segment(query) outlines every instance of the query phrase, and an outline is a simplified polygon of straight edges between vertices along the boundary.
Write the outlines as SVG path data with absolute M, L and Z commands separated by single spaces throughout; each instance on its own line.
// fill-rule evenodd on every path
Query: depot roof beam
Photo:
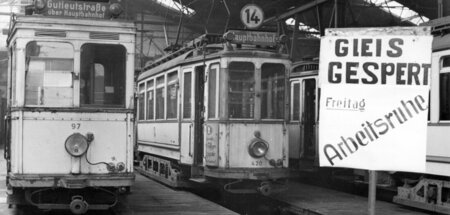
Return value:
M 276 16 L 265 19 L 263 23 L 267 23 L 269 22 L 283 20 L 291 17 L 298 13 L 305 11 L 311 8 L 328 1 L 329 0 L 316 0 L 311 2 L 296 8 L 289 11 L 278 16 Z

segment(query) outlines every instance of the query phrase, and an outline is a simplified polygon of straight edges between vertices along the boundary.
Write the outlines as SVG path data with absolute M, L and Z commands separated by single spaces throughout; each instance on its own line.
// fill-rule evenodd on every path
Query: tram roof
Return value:
M 136 28 L 134 22 L 126 20 L 119 20 L 110 21 L 112 20 L 90 19 L 80 19 L 60 17 L 56 18 L 37 15 L 13 15 L 11 18 L 11 25 L 9 31 L 8 40 L 7 38 L 8 43 L 15 34 L 18 29 L 35 29 L 53 31 L 57 30 L 78 31 L 101 32 L 108 32 L 122 34 L 135 34 Z
M 188 63 L 195 63 L 204 60 L 208 60 L 213 58 L 226 57 L 253 57 L 268 58 L 289 59 L 289 55 L 276 52 L 263 49 L 238 49 L 235 47 L 231 49 L 225 48 L 225 44 L 215 44 L 206 46 L 207 54 L 203 55 L 202 50 L 194 49 L 190 50 L 185 53 L 178 56 L 166 62 L 161 63 L 154 67 L 145 66 L 149 69 L 143 72 L 138 76 L 138 80 L 141 80 L 153 75 L 154 75 Z M 199 52 L 196 55 L 195 52 Z

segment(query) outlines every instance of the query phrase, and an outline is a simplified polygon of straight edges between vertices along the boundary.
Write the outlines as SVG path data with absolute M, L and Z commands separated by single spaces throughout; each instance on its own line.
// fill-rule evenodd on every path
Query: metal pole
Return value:
M 296 14 L 295 17 L 295 21 L 294 28 L 292 36 L 292 40 L 291 45 L 290 55 L 291 59 L 295 60 L 294 59 L 296 42 L 297 33 L 299 30 L 299 14 Z
M 377 175 L 377 172 L 372 170 L 369 170 L 369 185 L 368 204 L 368 214 L 371 215 L 375 215 L 376 194 Z
M 143 55 L 143 51 L 144 45 L 143 46 L 144 37 L 143 39 L 144 35 L 144 13 L 142 9 L 141 12 L 141 26 L 140 37 L 141 35 L 140 42 L 140 66 L 142 70 L 144 66 L 145 65 L 143 61 L 144 61 Z
M 335 11 L 334 16 L 335 14 L 334 19 L 334 27 L 337 28 L 338 26 L 338 0 L 335 0 L 334 3 L 334 13 Z

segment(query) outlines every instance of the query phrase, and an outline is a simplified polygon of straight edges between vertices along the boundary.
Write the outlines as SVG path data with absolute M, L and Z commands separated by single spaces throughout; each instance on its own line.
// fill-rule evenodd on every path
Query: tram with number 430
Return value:
M 223 186 L 224 190 L 234 193 L 250 193 L 258 191 L 263 194 L 267 194 L 282 187 L 288 176 L 288 130 L 286 124 L 288 116 L 288 107 L 286 102 L 288 97 L 287 85 L 291 63 L 283 45 L 283 36 L 279 37 L 275 33 L 237 30 L 231 30 L 223 35 L 204 35 L 191 42 L 185 47 L 157 61 L 147 64 L 137 80 L 138 105 L 137 112 L 137 149 L 140 160 L 140 172 L 175 187 L 185 187 L 194 184 L 210 182 L 214 184 Z M 244 39 L 252 37 L 257 44 L 248 44 L 252 41 Z
M 108 209 L 117 203 L 119 191 L 126 191 L 133 184 L 134 178 L 133 170 L 134 114 L 133 100 L 134 96 L 134 75 L 135 23 L 118 18 L 123 8 L 117 3 L 95 2 L 90 1 L 36 0 L 32 6 L 27 7 L 25 15 L 12 15 L 7 43 L 9 51 L 9 60 L 6 125 L 6 146 L 4 155 L 7 161 L 7 177 L 8 205 L 29 204 L 41 209 L 69 209 L 75 214 L 83 214 L 89 209 Z M 85 8 L 91 8 L 87 11 L 76 11 Z M 65 8 L 71 8 L 68 15 Z

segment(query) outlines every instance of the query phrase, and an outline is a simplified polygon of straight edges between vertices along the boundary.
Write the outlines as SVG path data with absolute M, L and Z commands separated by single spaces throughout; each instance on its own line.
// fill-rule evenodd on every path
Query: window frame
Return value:
M 291 122 L 300 122 L 300 118 L 301 100 L 301 86 L 300 79 L 296 78 L 297 79 L 291 79 L 290 84 L 290 106 L 289 104 L 290 109 L 289 112 L 290 116 L 289 118 Z M 295 92 L 294 94 L 295 89 L 295 85 L 298 85 L 298 110 L 297 110 L 299 117 L 298 115 L 298 119 L 294 119 L 294 105 L 295 97 L 294 99 Z
M 178 119 L 179 115 L 179 75 L 178 70 L 171 70 L 167 72 L 166 71 L 165 77 L 166 75 L 165 82 L 165 119 L 170 120 Z M 169 101 L 169 93 L 170 87 L 168 87 L 173 85 L 176 85 L 173 87 L 176 87 L 176 93 L 175 98 L 176 96 L 175 112 L 175 116 L 170 118 L 169 117 L 168 103 Z M 169 75 L 175 73 L 175 79 L 169 82 Z
M 286 103 L 288 100 L 286 92 L 288 91 L 286 79 L 287 81 L 288 77 L 289 77 L 288 68 L 284 63 L 280 62 L 261 62 L 263 63 L 257 65 L 256 72 L 257 79 L 256 80 L 261 82 L 259 84 L 255 84 L 255 92 L 256 92 L 261 96 L 259 96 L 255 99 L 260 101 L 256 103 L 259 103 L 258 109 L 259 116 L 257 117 L 263 121 L 278 121 L 285 120 L 286 118 Z M 263 102 L 262 95 L 262 82 L 263 84 L 262 77 L 262 69 L 264 64 L 276 64 L 281 65 L 284 67 L 283 74 L 284 72 L 283 80 L 282 78 L 284 89 L 282 93 L 283 99 L 282 114 L 281 118 L 263 118 L 262 115 L 262 105 L 263 107 L 262 100 Z M 257 86 L 259 86 L 259 89 L 257 89 Z
M 168 74 L 164 73 L 154 77 L 155 81 L 155 86 L 154 84 L 155 92 L 155 117 L 154 117 L 156 121 L 160 120 L 166 120 L 166 96 L 167 98 L 166 91 L 166 83 L 167 75 Z M 163 101 L 163 105 L 162 110 L 163 108 L 162 118 L 158 118 L 159 114 L 158 116 L 157 105 L 158 105 L 157 94 L 157 90 L 159 89 L 162 88 L 162 92 L 163 98 L 162 103 Z M 163 78 L 163 79 L 162 83 L 158 84 L 158 80 L 159 78 Z
M 215 63 L 211 63 L 208 67 L 208 77 L 207 75 L 208 80 L 207 91 L 206 89 L 207 95 L 205 96 L 207 99 L 207 106 L 205 111 L 206 113 L 206 119 L 218 119 L 219 117 L 219 106 L 220 80 L 220 63 L 216 62 Z M 215 99 L 214 103 L 215 105 L 214 116 L 210 118 L 209 112 L 210 104 L 209 106 L 210 98 L 210 73 L 212 69 L 216 69 L 215 79 Z
M 194 73 L 192 69 L 190 68 L 188 69 L 184 69 L 182 73 L 182 98 L 180 102 L 182 103 L 182 104 L 181 118 L 183 120 L 192 120 L 194 115 L 194 103 L 193 98 L 194 92 Z M 189 73 L 190 73 L 190 80 L 191 86 L 189 90 L 190 90 L 190 110 L 189 117 L 185 117 L 185 95 L 186 97 L 185 88 L 185 83 L 186 74 Z
M 77 108 L 79 103 L 80 102 L 75 100 L 79 98 L 79 92 L 80 88 L 78 82 L 81 81 L 73 77 L 79 67 L 79 63 L 77 63 L 77 59 L 81 53 L 76 51 L 78 46 L 72 42 L 68 41 L 63 41 L 57 40 L 53 41 L 47 40 L 32 39 L 25 42 L 23 49 L 23 55 L 18 55 L 18 51 L 16 46 L 14 46 L 15 50 L 13 51 L 13 55 L 15 55 L 15 59 L 13 63 L 15 64 L 15 68 L 10 68 L 13 69 L 13 78 L 15 83 L 12 83 L 12 91 L 13 97 L 12 99 L 14 107 L 18 102 L 19 98 L 17 93 L 19 92 L 17 88 L 14 88 L 19 86 L 17 78 L 18 78 L 17 71 L 18 67 L 17 62 L 19 56 L 23 58 L 24 62 L 23 69 L 23 95 L 21 95 L 23 103 L 22 103 L 24 107 L 39 108 Z M 28 45 L 33 42 L 40 43 L 69 44 L 72 48 L 72 65 L 71 72 L 68 73 L 72 74 L 71 76 L 71 86 L 65 88 L 71 88 L 71 105 L 52 105 L 40 104 L 27 104 L 27 73 L 28 69 L 27 56 L 27 51 Z M 51 59 L 68 59 L 70 58 L 47 57 L 43 57 L 44 60 L 46 58 Z M 44 77 L 42 77 L 43 81 L 44 83 Z M 43 76 L 45 73 L 44 69 Z M 44 85 L 41 86 L 44 88 Z
M 438 91 L 439 105 L 438 122 L 448 123 L 450 122 L 450 118 L 446 119 L 442 119 L 441 116 L 442 111 L 441 102 L 441 74 L 449 74 L 450 76 L 450 65 L 445 67 L 444 68 L 443 61 L 444 63 L 444 58 L 446 58 L 450 60 L 450 54 L 446 54 L 448 55 L 441 55 L 439 58 L 439 76 L 438 74 L 439 80 L 438 79 L 439 86 Z M 447 97 L 447 103 L 450 103 L 450 97 Z M 449 80 L 449 84 L 450 86 L 450 82 Z M 450 110 L 447 111 L 450 112 Z M 429 110 L 431 110 L 430 108 Z M 450 80 L 450 77 L 449 78 Z
M 122 43 L 101 43 L 93 41 L 83 41 L 77 44 L 78 51 L 76 51 L 78 60 L 77 64 L 78 68 L 78 72 L 76 75 L 79 77 L 77 81 L 80 82 L 78 89 L 74 89 L 78 95 L 79 101 L 76 101 L 79 108 L 84 109 L 99 109 L 97 108 L 106 109 L 126 109 L 127 103 L 127 84 L 128 84 L 127 80 L 129 75 L 128 68 L 128 50 L 126 45 Z M 82 48 L 87 45 L 113 46 L 121 47 L 124 51 L 123 66 L 124 66 L 123 81 L 124 81 L 122 86 L 123 88 L 122 100 L 123 104 L 117 105 L 119 104 L 82 104 L 81 99 L 81 85 L 82 67 L 81 69 L 82 63 Z M 101 66 L 105 67 L 102 63 Z
M 139 83 L 138 84 L 137 90 L 138 95 L 137 102 L 138 102 L 137 109 L 137 120 L 140 121 L 144 121 L 146 118 L 146 109 L 147 111 L 146 102 L 146 82 L 144 81 Z M 142 109 L 141 111 L 141 106 L 139 98 L 140 98 L 141 93 L 143 93 L 143 99 L 144 103 L 143 106 L 143 110 Z M 141 85 L 143 88 L 143 92 L 141 92 Z M 143 113 L 142 120 L 141 118 L 142 111 L 143 111 Z
M 156 103 L 155 94 L 155 88 L 156 90 L 155 83 L 156 83 L 154 78 L 150 78 L 145 80 L 146 87 L 145 88 L 145 120 L 147 121 L 151 121 L 155 120 L 155 101 Z M 151 111 L 153 112 L 153 117 L 150 119 L 148 116 L 148 95 L 149 95 L 148 93 L 151 89 L 153 91 L 152 99 L 153 107 Z M 153 82 L 153 86 L 149 87 L 149 82 Z

